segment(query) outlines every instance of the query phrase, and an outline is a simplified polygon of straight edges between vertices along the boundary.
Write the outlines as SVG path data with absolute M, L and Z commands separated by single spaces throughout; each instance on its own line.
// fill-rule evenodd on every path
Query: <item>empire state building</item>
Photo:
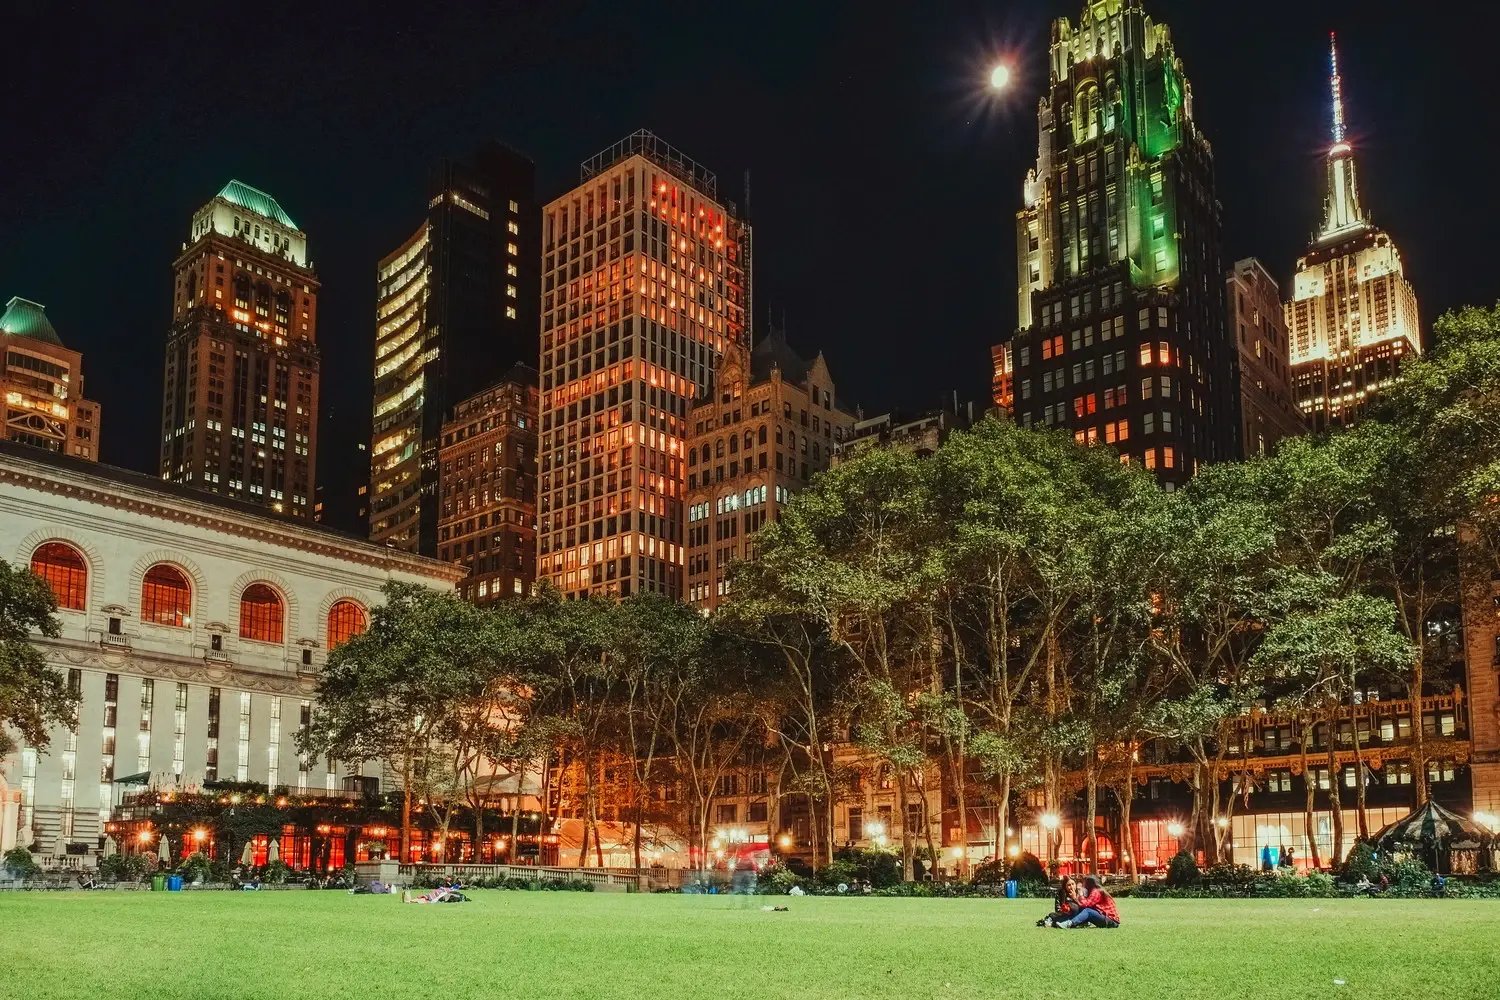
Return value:
M 1394 380 L 1405 357 L 1421 352 L 1417 300 L 1404 272 L 1401 257 L 1389 234 L 1373 225 L 1360 202 L 1353 151 L 1346 135 L 1336 42 L 1330 35 L 1332 143 L 1326 156 L 1327 186 L 1323 224 L 1305 254 L 1298 260 L 1291 301 L 1286 304 L 1294 398 L 1312 430 L 1352 423 L 1373 396 Z

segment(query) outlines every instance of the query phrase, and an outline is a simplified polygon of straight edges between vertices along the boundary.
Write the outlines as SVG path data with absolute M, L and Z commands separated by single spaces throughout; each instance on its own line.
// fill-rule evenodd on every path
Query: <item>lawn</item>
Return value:
M 1053 998 L 1088 1000 L 1333 997 L 1385 998 L 1494 996 L 1500 982 L 1500 902 L 1328 900 L 1206 901 L 1123 900 L 1121 930 L 1052 931 L 1032 926 L 1045 909 L 1041 901 L 799 898 L 692 896 L 480 891 L 469 905 L 403 906 L 397 898 L 305 891 L 270 893 L 0 893 L 0 998 L 264 998 L 631 997 Z M 789 913 L 762 912 L 771 903 L 789 905 Z

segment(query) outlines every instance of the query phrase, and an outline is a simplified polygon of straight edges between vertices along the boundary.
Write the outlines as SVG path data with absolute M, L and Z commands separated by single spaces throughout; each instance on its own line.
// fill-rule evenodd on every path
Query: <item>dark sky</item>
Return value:
M 784 310 L 794 345 L 825 350 L 842 394 L 870 409 L 934 404 L 947 392 L 985 399 L 990 347 L 1015 324 L 1013 220 L 1024 172 L 1035 159 L 1035 102 L 1044 84 L 1047 29 L 1052 16 L 1078 17 L 1080 0 L 754 3 L 593 3 L 571 0 L 458 4 L 68 4 L 30 0 L 9 21 L 0 100 L 8 138 L 0 162 L 0 293 L 41 300 L 67 345 L 84 352 L 88 394 L 104 404 L 103 457 L 116 465 L 155 470 L 162 352 L 170 304 L 170 267 L 194 212 L 232 176 L 271 192 L 306 232 L 323 285 L 319 337 L 323 351 L 320 480 L 342 493 L 363 471 L 352 445 L 368 423 L 376 261 L 409 234 L 423 211 L 426 169 L 438 157 L 496 136 L 537 159 L 544 199 L 576 181 L 578 161 L 645 126 L 719 174 L 721 193 L 737 197 L 744 169 L 752 170 L 757 312 Z M 1321 155 L 1327 143 L 1326 32 L 1339 30 L 1345 89 L 1366 204 L 1402 249 L 1426 322 L 1457 304 L 1496 301 L 1494 234 L 1500 211 L 1491 55 L 1500 20 L 1471 3 L 1147 0 L 1148 12 L 1169 24 L 1195 93 L 1197 120 L 1214 145 L 1228 261 L 1255 254 L 1284 281 L 1321 212 Z M 1002 53 L 1019 68 L 1010 96 L 997 104 L 984 90 L 989 64 Z

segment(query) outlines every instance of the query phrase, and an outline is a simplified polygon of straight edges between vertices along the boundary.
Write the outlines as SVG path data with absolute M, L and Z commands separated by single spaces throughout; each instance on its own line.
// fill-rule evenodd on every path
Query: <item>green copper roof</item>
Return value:
M 297 230 L 297 226 L 271 195 L 237 180 L 231 180 L 217 195 L 235 205 L 274 221 L 290 229 Z
M 0 330 L 7 334 L 27 337 L 59 346 L 63 346 L 60 338 L 45 314 L 45 306 L 19 297 L 13 297 L 7 304 L 4 314 L 0 316 Z

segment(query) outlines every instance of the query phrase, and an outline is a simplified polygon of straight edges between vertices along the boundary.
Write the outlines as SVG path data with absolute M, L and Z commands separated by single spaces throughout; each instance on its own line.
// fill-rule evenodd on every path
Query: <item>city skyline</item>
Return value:
M 114 416 L 103 459 L 149 470 L 155 442 L 136 394 L 159 399 L 161 338 L 170 310 L 162 273 L 180 242 L 180 219 L 230 175 L 274 193 L 315 237 L 314 260 L 328 288 L 319 342 L 348 362 L 324 375 L 325 414 L 349 440 L 326 439 L 320 481 L 339 493 L 363 475 L 352 455 L 369 394 L 370 275 L 379 256 L 409 233 L 411 202 L 431 161 L 494 137 L 537 157 L 544 200 L 565 189 L 577 159 L 643 124 L 717 169 L 737 195 L 742 167 L 752 170 L 757 247 L 757 312 L 786 310 L 793 345 L 825 348 L 850 399 L 870 409 L 932 402 L 950 389 L 980 399 L 987 376 L 987 349 L 1013 327 L 1012 180 L 1034 153 L 1032 110 L 1044 83 L 1047 25 L 1074 5 L 1041 2 L 1002 12 L 977 4 L 922 19 L 901 51 L 872 60 L 873 41 L 900 25 L 871 26 L 837 4 L 805 15 L 796 38 L 781 37 L 776 16 L 748 17 L 739 53 L 662 60 L 663 73 L 625 78 L 626 63 L 605 57 L 559 88 L 527 50 L 555 28 L 550 15 L 510 6 L 465 25 L 439 21 L 410 29 L 429 44 L 455 47 L 436 80 L 386 108 L 403 139 L 373 129 L 376 107 L 317 80 L 288 84 L 259 71 L 234 86 L 252 119 L 329 117 L 327 134 L 300 134 L 291 157 L 213 136 L 173 146 L 191 152 L 163 165 L 153 131 L 193 113 L 194 101 L 149 70 L 120 81 L 126 67 L 106 59 L 55 93 L 28 95 L 23 72 L 21 126 L 38 146 L 33 169 L 4 209 L 13 239 L 0 264 L 9 292 L 44 303 L 78 350 L 111 366 L 91 380 L 91 392 Z M 1391 26 L 1371 10 L 1354 23 L 1316 22 L 1273 4 L 1228 45 L 1221 15 L 1162 0 L 1146 8 L 1167 24 L 1191 68 L 1197 112 L 1214 145 L 1226 234 L 1224 260 L 1258 256 L 1284 287 L 1319 215 L 1326 132 L 1326 29 L 1338 29 L 1363 197 L 1403 247 L 1428 322 L 1459 301 L 1489 299 L 1475 254 L 1439 247 L 1459 190 L 1486 190 L 1461 180 L 1487 157 L 1455 165 L 1399 152 L 1442 130 L 1455 109 L 1420 97 L 1445 64 L 1432 57 L 1408 59 L 1430 27 L 1418 21 Z M 928 191 L 919 221 L 959 253 L 835 258 L 825 240 L 891 240 L 890 220 L 865 208 L 872 191 L 911 189 Z M 84 220 L 132 233 L 131 251 L 87 278 L 100 293 L 83 300 L 66 295 L 77 260 L 74 241 Z M 352 25 L 327 51 L 328 66 L 354 80 L 375 72 L 387 40 Z M 1001 54 L 1016 61 L 1012 93 L 993 108 L 978 91 L 989 62 Z M 920 328 L 942 329 L 905 362 L 901 381 L 884 377 L 883 349 L 899 350 L 902 333 Z M 158 23 L 131 16 L 129 30 L 170 51 L 187 40 Z M 735 121 L 711 121 L 698 111 L 725 90 L 742 95 Z M 272 68 L 295 58 L 303 41 L 272 42 L 263 57 Z M 643 41 L 674 52 L 710 22 Z M 603 13 L 581 44 L 592 53 L 617 26 Z M 117 115 L 104 122 L 89 97 L 118 87 Z M 888 155 L 856 161 L 845 155 L 857 142 L 877 143 Z M 497 58 L 468 58 L 469 47 L 498 40 Z M 140 358 L 111 356 L 121 341 L 141 345 Z M 444 87 L 464 89 L 451 110 L 438 99 Z M 163 124 L 149 120 L 152 107 L 171 108 Z M 964 287 L 972 293 L 934 297 L 932 291 Z M 45 42 L 20 60 L 46 57 Z M 99 171 L 84 189 L 80 169 Z M 588 113 L 557 120 L 568 106 Z

